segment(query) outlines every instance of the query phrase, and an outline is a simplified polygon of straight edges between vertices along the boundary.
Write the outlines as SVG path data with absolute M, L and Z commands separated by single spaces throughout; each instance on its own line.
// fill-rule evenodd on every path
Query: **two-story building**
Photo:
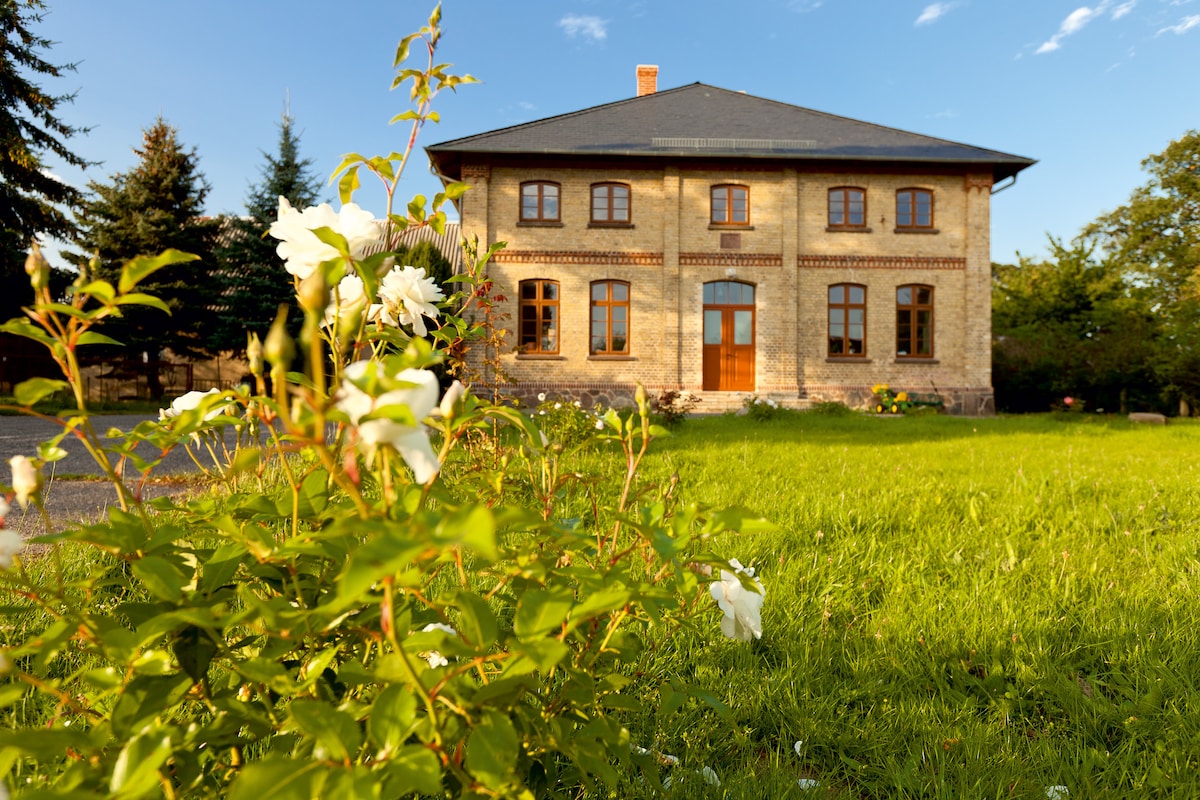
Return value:
M 430 146 L 426 151 L 443 179 L 465 181 L 473 187 L 458 201 L 463 235 L 485 245 L 506 242 L 488 270 L 510 299 L 512 353 L 503 356 L 514 394 L 527 400 L 540 392 L 593 402 L 625 403 L 639 381 L 650 390 L 687 389 L 711 400 L 708 411 L 750 392 L 795 406 L 830 399 L 861 407 L 877 382 L 917 392 L 939 391 L 955 413 L 991 414 L 989 203 L 992 194 L 1033 163 L 1030 159 L 874 125 L 698 83 L 656 92 L 657 68 L 640 66 L 638 97 Z

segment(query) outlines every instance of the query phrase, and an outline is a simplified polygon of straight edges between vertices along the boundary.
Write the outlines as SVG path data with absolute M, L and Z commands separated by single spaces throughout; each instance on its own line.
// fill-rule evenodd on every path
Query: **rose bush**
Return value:
M 146 275 L 189 256 L 173 252 L 128 262 L 116 286 L 81 272 L 68 307 L 39 286 L 26 318 L 0 327 L 46 344 L 64 369 L 65 382 L 34 379 L 15 392 L 26 409 L 50 392 L 71 387 L 79 409 L 37 456 L 43 463 L 61 457 L 61 436 L 79 437 L 112 481 L 120 504 L 104 522 L 48 532 L 46 558 L 0 558 L 0 582 L 13 605 L 0 656 L 12 669 L 0 689 L 0 779 L 40 796 L 295 798 L 576 796 L 599 780 L 611 789 L 661 784 L 662 761 L 634 741 L 654 739 L 656 724 L 689 702 L 721 703 L 683 678 L 655 676 L 654 649 L 679 630 L 713 625 L 719 607 L 726 636 L 761 637 L 762 585 L 751 571 L 713 551 L 723 533 L 761 529 L 766 523 L 741 510 L 714 510 L 681 502 L 673 489 L 641 484 L 638 469 L 656 436 L 644 390 L 632 411 L 591 416 L 569 404 L 560 409 L 582 420 L 570 433 L 615 451 L 621 479 L 609 488 L 587 478 L 576 454 L 544 435 L 535 417 L 483 400 L 456 383 L 441 398 L 432 369 L 460 350 L 475 328 L 468 315 L 491 291 L 485 268 L 494 248 L 469 261 L 461 291 L 447 297 L 418 270 L 393 264 L 387 251 L 366 255 L 369 246 L 408 224 L 444 225 L 440 205 L 464 191 L 459 185 L 398 217 L 390 204 L 408 152 L 383 158 L 352 157 L 338 169 L 342 210 L 281 207 L 274 233 L 305 310 L 300 342 L 292 342 L 281 317 L 251 361 L 258 389 L 188 395 L 127 434 L 100 436 L 90 424 L 76 356 L 80 347 L 108 339 L 94 328 L 123 304 L 163 305 L 135 289 Z M 142 502 L 119 468 L 148 477 L 165 452 L 231 427 L 238 443 L 229 451 L 214 449 L 213 491 L 191 499 Z M 426 69 L 400 68 L 396 83 L 412 82 L 414 139 L 437 91 L 469 81 L 433 61 L 441 17 L 436 10 L 427 27 L 400 42 L 395 63 L 403 66 L 415 42 L 430 55 Z M 390 205 L 379 221 L 349 202 L 363 169 L 382 178 Z M 12 463 L 17 498 L 39 505 L 36 464 L 23 456 Z M 296 351 L 304 355 L 305 374 L 289 372 Z M 268 365 L 274 393 L 263 392 Z

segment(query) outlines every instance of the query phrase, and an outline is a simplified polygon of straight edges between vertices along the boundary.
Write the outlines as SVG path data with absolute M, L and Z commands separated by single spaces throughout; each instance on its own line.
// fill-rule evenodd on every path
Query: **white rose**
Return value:
M 184 412 L 194 410 L 200 407 L 205 398 L 211 395 L 220 393 L 219 389 L 214 388 L 205 392 L 193 391 L 188 392 L 173 400 L 169 408 L 159 410 L 159 419 L 164 420 L 177 417 Z M 209 421 L 223 414 L 225 409 L 221 407 L 216 407 L 205 413 L 204 420 Z
M 465 387 L 459 380 L 455 380 L 447 390 L 442 399 L 439 405 L 439 412 L 444 417 L 451 417 L 455 404 L 462 398 L 465 393 Z
M 17 531 L 6 528 L 0 528 L 0 570 L 8 570 L 12 565 L 14 556 L 20 552 L 24 546 L 24 541 Z
M 710 584 L 710 593 L 724 614 L 721 623 L 722 632 L 729 638 L 747 641 L 762 637 L 761 609 L 765 595 L 765 590 L 760 580 L 755 577 L 753 581 L 757 588 L 757 592 L 748 590 L 743 586 L 736 573 L 744 574 L 753 578 L 753 570 L 743 567 L 737 559 L 731 559 L 729 563 L 735 570 L 735 574 L 721 569 L 720 580 Z
M 393 376 L 385 376 L 382 365 L 371 361 L 359 361 L 347 366 L 344 372 L 344 380 L 335 397 L 335 405 L 347 415 L 357 431 L 360 443 L 370 456 L 381 445 L 393 447 L 413 471 L 417 482 L 424 484 L 439 472 L 440 465 L 429 441 L 427 431 L 419 422 L 430 414 L 438 404 L 438 385 L 436 376 L 426 370 L 406 369 Z M 409 387 L 397 388 L 372 396 L 354 383 L 368 377 L 373 369 L 377 377 L 415 385 Z M 388 419 L 362 419 L 381 408 L 396 405 L 406 406 L 419 424 L 415 427 Z
M 12 487 L 16 495 L 16 499 L 22 508 L 27 508 L 29 499 L 38 493 L 40 486 L 40 477 L 36 468 L 31 460 L 27 456 L 19 455 L 11 458 L 9 463 L 12 471 Z
M 340 326 L 353 324 L 357 318 L 367 307 L 367 301 L 362 280 L 358 275 L 346 275 L 339 282 L 333 293 L 333 301 L 327 307 L 325 311 L 325 327 L 332 327 L 336 324 Z
M 380 281 L 379 298 L 382 303 L 380 318 L 383 323 L 390 325 L 412 325 L 414 334 L 422 337 L 428 332 L 423 317 L 438 318 L 439 312 L 434 303 L 444 299 L 444 295 L 431 278 L 427 277 L 424 268 L 402 267 L 396 266 Z
M 328 203 L 310 207 L 301 212 L 294 209 L 286 198 L 280 196 L 277 221 L 270 226 L 268 234 L 282 241 L 277 247 L 277 253 L 285 262 L 286 271 L 303 281 L 324 261 L 339 257 L 336 248 L 321 241 L 313 231 L 319 228 L 328 228 L 344 237 L 354 258 L 360 258 L 373 246 L 381 244 L 382 226 L 371 214 L 353 203 L 346 204 L 336 213 Z

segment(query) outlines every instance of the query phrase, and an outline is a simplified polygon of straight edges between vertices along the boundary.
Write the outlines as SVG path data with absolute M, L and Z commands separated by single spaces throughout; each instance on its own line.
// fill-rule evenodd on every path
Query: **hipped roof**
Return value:
M 439 173 L 457 179 L 465 156 L 489 154 L 650 158 L 661 159 L 767 159 L 776 161 L 861 162 L 959 166 L 992 172 L 995 181 L 1006 179 L 1036 162 L 1032 159 L 873 124 L 699 83 L 689 85 L 441 143 L 425 148 Z

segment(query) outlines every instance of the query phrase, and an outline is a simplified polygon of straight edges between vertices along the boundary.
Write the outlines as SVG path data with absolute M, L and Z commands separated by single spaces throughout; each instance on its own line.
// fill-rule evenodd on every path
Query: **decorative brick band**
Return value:
M 589 251 L 542 250 L 503 250 L 492 256 L 492 261 L 500 263 L 520 263 L 539 264 L 548 263 L 564 265 L 611 265 L 634 266 L 663 266 L 663 256 L 662 252 Z
M 966 258 L 942 257 L 872 256 L 810 255 L 799 255 L 797 261 L 799 268 L 867 269 L 964 270 L 966 266 Z
M 464 182 L 469 182 L 473 181 L 480 182 L 487 182 L 490 178 L 490 165 L 464 165 L 461 172 L 461 177 Z
M 680 266 L 721 266 L 744 267 L 783 267 L 783 258 L 781 254 L 714 253 L 690 252 L 680 252 L 679 257 Z
M 966 175 L 964 178 L 964 189 L 969 192 L 972 189 L 983 191 L 990 191 L 993 185 L 993 179 L 991 175 Z

